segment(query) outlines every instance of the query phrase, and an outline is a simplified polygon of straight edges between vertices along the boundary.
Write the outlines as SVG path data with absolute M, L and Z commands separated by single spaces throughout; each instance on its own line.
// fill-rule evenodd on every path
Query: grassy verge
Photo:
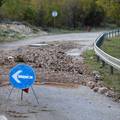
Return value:
M 88 31 L 86 27 L 80 28 L 74 28 L 76 29 L 72 28 L 71 29 L 69 28 L 62 28 L 64 29 L 60 28 L 54 28 L 50 27 L 52 28 L 48 27 L 47 28 L 43 28 L 43 30 L 48 32 L 50 34 L 60 34 L 73 33 L 87 32 L 95 32 L 106 31 L 111 30 L 111 28 L 103 28 L 105 27 L 101 28 L 103 27 L 99 28 L 95 28 L 93 27 L 89 30 L 91 31 Z
M 24 36 L 21 36 L 17 34 L 13 36 L 6 35 L 4 36 L 0 36 L 0 43 L 9 42 L 15 41 L 25 38 Z
M 100 72 L 101 76 L 102 76 L 104 85 L 110 88 L 113 88 L 115 92 L 116 92 L 120 93 L 120 71 L 114 70 L 114 74 L 112 76 L 110 73 L 110 67 L 107 65 L 104 66 L 106 67 L 102 67 L 102 66 L 101 62 L 97 62 L 95 54 L 93 50 L 87 50 L 84 54 L 85 62 L 88 66 L 88 67 L 91 71 L 95 70 Z
M 120 37 L 115 37 L 117 38 L 109 39 L 105 40 L 102 46 L 101 47 L 102 50 L 111 55 L 119 59 L 120 59 Z

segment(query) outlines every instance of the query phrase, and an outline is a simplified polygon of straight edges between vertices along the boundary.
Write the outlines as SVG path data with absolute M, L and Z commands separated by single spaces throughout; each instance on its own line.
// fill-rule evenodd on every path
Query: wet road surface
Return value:
M 20 98 L 20 91 L 16 90 L 14 90 L 9 100 L 6 104 L 6 100 L 10 89 L 10 87 L 2 88 L 0 88 L 0 92 L 2 92 L 2 97 L 0 94 L 0 114 L 5 116 L 10 120 L 120 120 L 120 104 L 114 102 L 110 99 L 104 96 L 97 93 L 95 93 L 88 88 L 83 86 L 81 86 L 77 88 L 64 88 L 48 86 L 34 86 L 34 88 L 38 97 L 39 101 L 39 106 L 33 96 L 32 92 L 31 90 L 29 94 L 24 94 L 24 99 L 21 103 Z

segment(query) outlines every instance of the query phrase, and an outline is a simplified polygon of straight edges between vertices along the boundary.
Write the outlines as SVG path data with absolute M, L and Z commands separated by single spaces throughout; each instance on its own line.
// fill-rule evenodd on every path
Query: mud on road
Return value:
M 68 51 L 75 48 L 81 49 L 80 45 L 74 42 L 51 42 L 47 44 L 49 45 L 37 47 L 30 47 L 30 46 L 18 48 L 17 50 L 1 51 L 0 58 L 0 63 L 1 67 L 5 68 L 7 73 L 9 70 L 7 69 L 9 69 L 17 64 L 22 63 L 28 64 L 34 68 L 35 68 L 37 76 L 37 82 L 42 82 L 40 81 L 44 79 L 46 81 L 41 81 L 44 82 L 50 82 L 69 83 L 84 83 L 85 80 L 93 79 L 90 74 L 86 66 L 83 61 L 82 55 L 80 56 L 71 56 L 67 55 L 67 51 Z M 41 78 L 43 77 L 43 73 L 45 78 Z
M 60 83 L 60 86 L 65 87 L 62 89 L 66 89 L 68 87 L 74 88 L 76 87 L 78 88 L 80 84 L 85 84 L 85 80 L 89 79 L 91 78 L 92 79 L 89 74 L 87 74 L 87 68 L 84 64 L 82 59 L 82 56 L 75 58 L 75 56 L 69 56 L 67 55 L 67 51 L 75 48 L 81 49 L 81 47 L 75 42 L 51 42 L 46 45 L 47 46 L 34 47 L 26 46 L 18 48 L 14 50 L 1 50 L 0 53 L 0 67 L 4 69 L 4 70 L 7 75 L 9 74 L 9 70 L 15 65 L 20 63 L 24 63 L 32 66 L 36 71 L 37 77 L 36 84 L 38 85 L 35 89 L 40 87 L 41 82 L 44 82 L 51 85 L 51 84 L 55 86 Z M 20 96 L 20 91 L 16 90 L 13 93 L 9 101 L 7 101 L 7 97 L 11 88 L 10 86 L 8 87 L 0 87 L 0 113 L 1 115 L 5 115 L 9 120 L 28 120 L 26 119 L 33 120 L 39 120 L 39 116 L 42 120 L 48 120 L 46 119 L 55 120 L 65 120 L 69 119 L 61 108 L 60 110 L 50 107 L 47 106 L 50 101 L 46 103 L 45 101 L 43 104 L 41 101 L 40 105 L 37 105 L 33 95 L 32 94 L 32 93 L 29 94 L 30 96 L 29 100 L 31 99 L 31 101 L 26 101 L 28 100 L 27 96 L 29 95 L 25 95 L 24 101 L 21 102 L 19 98 Z M 43 92 L 35 90 L 37 91 L 38 98 L 42 97 L 44 96 Z M 7 77 L 6 79 L 1 81 L 1 84 L 6 83 L 8 80 L 8 75 Z M 43 71 L 44 73 L 44 81 L 43 80 Z

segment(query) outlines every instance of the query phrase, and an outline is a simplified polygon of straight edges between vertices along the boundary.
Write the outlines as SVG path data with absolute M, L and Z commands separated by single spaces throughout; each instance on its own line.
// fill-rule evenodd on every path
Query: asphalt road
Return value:
M 1 88 L 2 96 L 0 94 L 0 115 L 4 115 L 9 120 L 120 120 L 120 104 L 112 102 L 112 100 L 104 96 L 97 93 L 95 93 L 90 89 L 86 87 L 82 86 L 81 86 L 77 88 L 62 88 L 47 86 L 34 86 L 37 95 L 39 100 L 39 105 L 37 105 L 36 98 L 35 100 L 31 90 L 29 94 L 24 94 L 24 99 L 21 103 L 20 98 L 20 91 L 16 90 L 14 90 L 8 102 L 6 100 L 9 92 L 8 87 L 6 88 Z
M 9 43 L 1 43 L 0 45 L 0 49 L 13 49 L 18 48 L 18 47 L 32 44 L 36 43 L 45 42 L 60 41 L 77 41 L 79 42 L 81 46 L 85 46 L 89 47 L 87 46 L 92 46 L 94 41 L 102 32 L 87 32 L 89 33 L 85 32 L 87 33 L 76 33 L 64 34 L 52 35 L 48 35 L 37 37 L 26 39 Z

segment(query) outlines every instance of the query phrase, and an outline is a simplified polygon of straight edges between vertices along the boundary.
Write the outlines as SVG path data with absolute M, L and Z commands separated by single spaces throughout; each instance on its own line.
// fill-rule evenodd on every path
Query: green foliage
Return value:
M 54 0 L 48 1 L 50 0 L 44 0 L 46 1 L 42 1 L 40 7 L 38 11 L 37 20 L 36 24 L 43 26 L 53 26 L 53 19 L 51 15 L 52 10 L 57 10 L 58 14 L 58 15 L 55 19 L 56 27 L 62 27 L 79 28 L 85 26 L 89 21 L 89 25 L 92 26 L 94 25 L 92 24 L 99 25 L 104 19 L 104 12 L 102 8 L 97 6 L 94 0 L 64 0 L 60 1 Z
M 0 8 L 0 13 L 4 18 L 8 18 L 13 20 L 17 20 L 26 21 L 32 24 L 36 24 L 37 26 L 48 27 L 53 27 L 54 25 L 54 19 L 51 15 L 51 13 L 54 9 L 55 10 L 58 12 L 58 16 L 55 19 L 55 27 L 64 28 L 79 28 L 87 26 L 99 26 L 105 19 L 105 22 L 114 23 L 118 25 L 120 25 L 120 14 L 119 10 L 120 8 L 120 4 L 117 2 L 113 2 L 113 0 L 1 0 L 0 2 L 1 10 Z M 3 1 L 5 1 L 4 5 L 3 2 Z
M 116 23 L 119 27 L 120 25 L 120 4 L 119 0 L 97 0 L 97 5 L 102 7 L 104 10 L 106 14 L 106 22 L 112 23 Z
M 5 0 L 0 0 L 0 8 L 5 2 Z
M 35 12 L 36 12 L 30 3 L 30 0 L 24 0 L 26 1 L 18 0 L 6 0 L 6 3 L 1 7 L 3 8 L 1 8 L 5 18 L 7 18 L 17 20 L 25 20 L 31 23 L 33 20 L 35 16 Z
M 94 26 L 100 26 L 100 25 L 104 20 L 105 15 L 104 11 L 101 7 L 95 6 L 91 7 L 91 8 L 88 13 L 86 17 L 85 18 L 84 23 L 85 25 Z
M 116 37 L 114 38 L 105 40 L 101 48 L 107 53 L 113 56 L 114 57 L 118 58 L 119 60 L 120 58 L 120 37 Z
M 23 20 L 24 20 L 32 24 L 35 24 L 34 19 L 35 21 L 36 13 L 35 9 L 32 8 L 32 6 L 27 6 L 24 11 L 23 14 Z
M 85 63 L 87 64 L 89 69 L 92 71 L 97 70 L 95 71 L 99 71 L 102 77 L 103 83 L 105 85 L 109 88 L 113 88 L 114 91 L 120 93 L 120 71 L 116 70 L 114 70 L 114 74 L 112 74 L 114 75 L 110 74 L 110 66 L 106 64 L 103 68 L 101 62 L 97 62 L 96 57 L 96 56 L 93 50 L 88 50 L 83 54 L 85 55 L 83 55 L 85 59 Z

